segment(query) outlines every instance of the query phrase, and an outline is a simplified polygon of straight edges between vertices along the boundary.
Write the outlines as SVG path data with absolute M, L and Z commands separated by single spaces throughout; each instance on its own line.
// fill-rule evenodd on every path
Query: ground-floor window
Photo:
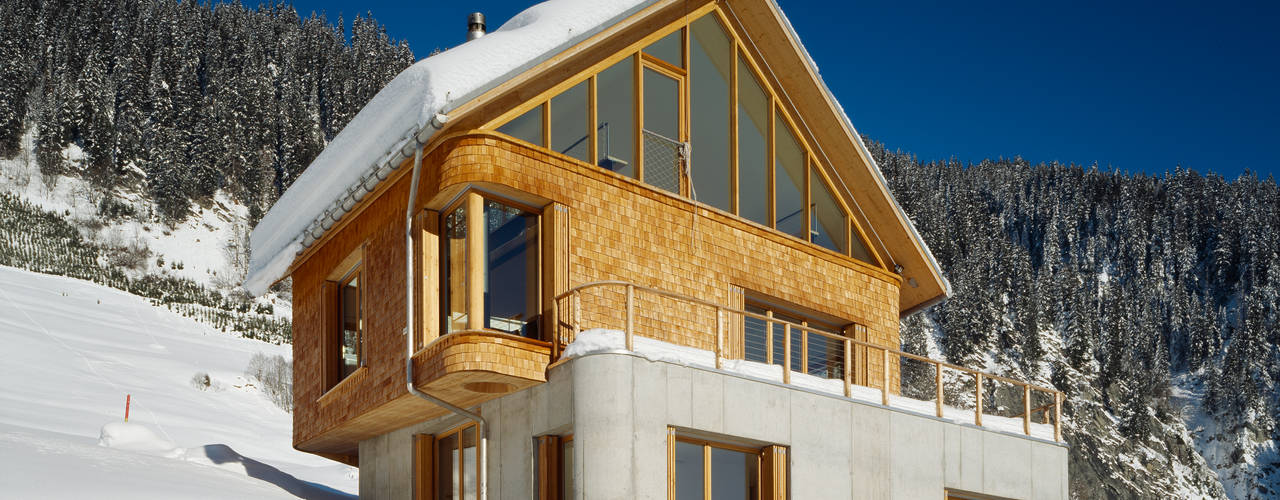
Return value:
M 778 446 L 755 447 L 730 444 L 683 436 L 672 430 L 669 437 L 669 449 L 668 468 L 669 473 L 668 498 L 674 500 L 746 500 L 787 499 L 787 469 L 786 448 Z
M 557 500 L 574 498 L 573 467 L 574 444 L 572 435 L 562 436 L 551 435 L 535 437 L 536 459 L 535 464 L 536 500 Z
M 477 427 L 473 422 L 435 436 L 434 472 L 435 500 L 455 499 L 464 500 L 473 500 L 477 498 L 478 484 Z

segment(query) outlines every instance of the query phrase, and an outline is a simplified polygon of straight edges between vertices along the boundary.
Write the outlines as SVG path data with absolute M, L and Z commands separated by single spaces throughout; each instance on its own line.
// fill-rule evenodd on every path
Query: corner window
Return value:
M 728 500 L 787 499 L 785 448 L 774 446 L 758 448 L 727 444 L 680 436 L 672 431 L 669 437 L 669 500 Z
M 464 330 L 488 329 L 538 339 L 541 302 L 540 288 L 541 260 L 539 226 L 540 214 L 530 209 L 473 192 L 462 195 L 457 206 L 445 212 L 441 254 L 442 308 L 445 312 L 443 330 L 448 333 Z

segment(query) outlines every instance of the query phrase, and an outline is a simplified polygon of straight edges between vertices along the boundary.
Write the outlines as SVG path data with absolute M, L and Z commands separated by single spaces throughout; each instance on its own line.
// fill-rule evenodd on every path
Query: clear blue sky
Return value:
M 1155 173 L 1170 171 L 1178 164 L 1234 178 L 1246 168 L 1280 178 L 1280 62 L 1280 3 L 1175 2 L 1116 5 L 1111 2 L 1069 5 L 1064 2 L 1023 2 L 989 3 L 828 2 L 778 0 L 858 131 L 893 148 L 915 153 L 925 160 L 955 157 L 964 162 L 1019 155 L 1032 162 L 1058 161 Z M 464 41 L 466 13 L 484 11 L 492 30 L 535 1 L 357 2 L 338 0 L 295 0 L 301 14 L 324 11 L 331 22 L 370 11 L 393 38 L 407 40 L 418 58 Z

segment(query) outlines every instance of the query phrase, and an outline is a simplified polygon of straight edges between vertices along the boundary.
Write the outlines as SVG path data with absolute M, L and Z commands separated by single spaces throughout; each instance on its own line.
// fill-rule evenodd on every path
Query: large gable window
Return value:
M 502 133 L 715 208 L 829 250 L 884 268 L 866 241 L 849 191 L 844 190 L 836 170 L 818 163 L 827 160 L 784 94 L 775 90 L 769 76 L 750 49 L 750 41 L 738 35 L 718 7 L 707 6 L 690 22 L 676 22 L 655 33 L 643 47 L 605 59 L 604 69 L 561 84 L 529 104 L 509 111 L 489 124 Z

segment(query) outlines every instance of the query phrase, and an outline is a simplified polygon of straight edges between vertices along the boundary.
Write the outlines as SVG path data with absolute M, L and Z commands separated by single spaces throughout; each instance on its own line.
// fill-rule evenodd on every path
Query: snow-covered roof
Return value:
M 250 264 L 243 287 L 255 295 L 261 294 L 274 282 L 284 277 L 296 256 L 305 249 L 309 234 L 324 233 L 354 202 L 349 195 L 361 192 L 357 186 L 373 187 L 435 132 L 430 125 L 437 114 L 445 114 L 505 81 L 635 13 L 657 0 L 550 0 L 523 11 L 489 34 L 414 63 L 385 86 L 355 117 L 293 183 L 258 224 L 250 236 Z
M 610 27 L 661 0 L 550 0 L 527 9 L 487 35 L 413 64 L 394 79 L 371 100 L 289 188 L 252 232 L 249 270 L 243 286 L 254 295 L 262 294 L 271 284 L 285 276 L 295 258 L 383 180 L 440 128 L 449 112 L 578 43 Z M 875 180 L 883 189 L 888 184 L 841 106 L 819 74 L 816 65 L 775 0 L 761 0 L 779 17 L 786 36 L 792 40 L 823 94 L 834 105 L 838 119 L 851 133 Z M 885 189 L 892 212 L 904 223 L 910 239 L 920 244 L 925 262 L 939 281 L 941 295 L 915 306 L 916 311 L 950 295 L 950 286 L 936 260 L 899 204 Z

